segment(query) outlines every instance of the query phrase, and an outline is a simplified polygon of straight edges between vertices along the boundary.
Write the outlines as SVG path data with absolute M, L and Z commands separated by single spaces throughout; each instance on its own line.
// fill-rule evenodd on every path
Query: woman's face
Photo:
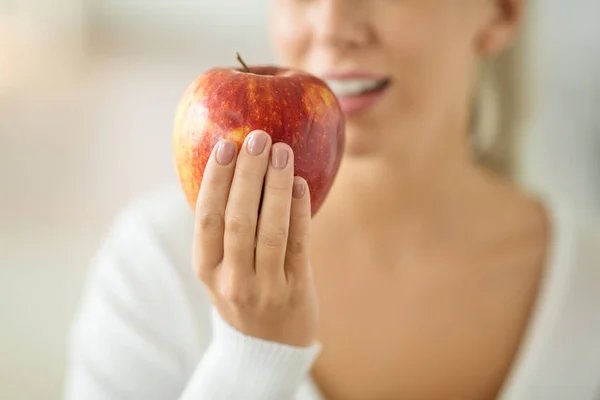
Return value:
M 520 0 L 273 0 L 271 23 L 271 36 L 276 51 L 282 63 L 314 73 L 327 81 L 338 97 L 347 119 L 347 152 L 355 156 L 410 148 L 410 151 L 462 141 L 468 125 L 470 99 L 480 57 L 498 52 L 509 40 L 521 13 Z

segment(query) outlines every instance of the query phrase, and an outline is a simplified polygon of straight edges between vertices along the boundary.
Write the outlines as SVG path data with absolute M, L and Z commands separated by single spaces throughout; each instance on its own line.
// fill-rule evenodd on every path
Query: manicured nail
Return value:
M 233 142 L 227 141 L 221 141 L 218 145 L 216 155 L 216 159 L 219 164 L 223 165 L 227 165 L 232 162 L 235 156 L 237 150 L 237 146 Z
M 305 192 L 305 185 L 303 181 L 304 180 L 298 179 L 300 178 L 295 178 L 293 187 L 293 191 L 292 194 L 294 198 L 301 199 Z
M 288 153 L 287 149 L 280 146 L 275 146 L 272 150 L 271 161 L 274 168 L 279 169 L 283 169 L 287 166 L 288 160 Z
M 249 154 L 255 156 L 260 155 L 264 150 L 266 146 L 267 142 L 267 133 L 259 131 L 252 133 L 252 134 L 248 141 L 247 146 Z

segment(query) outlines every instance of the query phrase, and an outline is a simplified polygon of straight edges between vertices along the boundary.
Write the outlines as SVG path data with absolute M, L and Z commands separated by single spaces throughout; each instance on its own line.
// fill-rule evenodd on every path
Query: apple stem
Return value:
M 239 61 L 243 68 L 244 68 L 245 72 L 250 72 L 250 70 L 244 61 L 239 53 L 240 52 L 236 52 L 236 57 L 238 61 Z

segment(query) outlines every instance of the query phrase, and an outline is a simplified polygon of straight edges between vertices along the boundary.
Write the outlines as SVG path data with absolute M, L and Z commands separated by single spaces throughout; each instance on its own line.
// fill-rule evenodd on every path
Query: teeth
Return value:
M 346 96 L 359 95 L 366 92 L 374 89 L 381 84 L 384 80 L 366 79 L 358 79 L 336 80 L 330 79 L 332 80 L 327 80 L 327 83 L 336 96 Z

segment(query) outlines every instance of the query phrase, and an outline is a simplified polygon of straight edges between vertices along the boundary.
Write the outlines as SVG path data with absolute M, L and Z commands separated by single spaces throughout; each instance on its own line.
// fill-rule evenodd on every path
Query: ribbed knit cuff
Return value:
M 321 346 L 317 343 L 309 347 L 297 347 L 263 340 L 245 335 L 232 327 L 221 318 L 218 312 L 213 308 L 212 314 L 213 330 L 213 339 L 189 384 L 183 399 L 201 399 L 208 398 L 216 400 L 291 400 L 303 380 L 307 375 L 320 351 Z

